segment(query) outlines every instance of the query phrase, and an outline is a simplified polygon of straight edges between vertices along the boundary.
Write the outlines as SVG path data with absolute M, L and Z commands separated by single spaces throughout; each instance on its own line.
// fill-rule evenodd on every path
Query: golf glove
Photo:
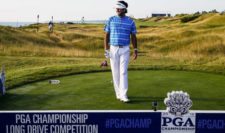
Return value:
M 110 58 L 110 51 L 109 50 L 105 50 L 105 54 L 104 54 L 106 58 Z

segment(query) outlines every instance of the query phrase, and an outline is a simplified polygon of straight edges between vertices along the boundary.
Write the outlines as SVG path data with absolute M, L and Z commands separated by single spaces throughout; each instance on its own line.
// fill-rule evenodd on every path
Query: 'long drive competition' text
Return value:
M 6 128 L 6 132 L 9 133 L 98 133 L 98 125 L 90 124 L 86 124 L 86 123 L 88 119 L 88 114 L 31 114 L 16 114 L 15 117 L 15 123 L 17 124 L 11 125 L 7 125 Z

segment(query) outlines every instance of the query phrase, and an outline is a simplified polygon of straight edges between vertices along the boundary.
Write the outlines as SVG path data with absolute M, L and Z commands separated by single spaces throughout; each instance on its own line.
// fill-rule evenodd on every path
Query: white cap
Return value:
M 117 2 L 114 8 L 121 9 L 126 9 L 126 6 L 123 4 L 119 2 Z

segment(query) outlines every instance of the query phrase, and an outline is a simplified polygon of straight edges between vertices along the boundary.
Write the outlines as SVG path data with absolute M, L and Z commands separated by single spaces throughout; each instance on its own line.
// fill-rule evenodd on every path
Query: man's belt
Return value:
M 123 48 L 127 47 L 127 45 L 112 45 L 116 47 Z

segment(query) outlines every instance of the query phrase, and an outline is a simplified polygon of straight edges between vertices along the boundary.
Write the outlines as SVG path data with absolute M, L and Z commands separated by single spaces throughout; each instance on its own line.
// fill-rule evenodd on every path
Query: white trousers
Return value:
M 118 47 L 120 46 L 115 46 L 111 45 L 110 48 L 110 61 L 112 73 L 113 80 L 115 93 L 117 98 L 127 98 L 128 84 L 128 70 L 127 72 L 129 61 L 130 55 L 130 51 L 129 46 L 123 46 L 123 48 Z

